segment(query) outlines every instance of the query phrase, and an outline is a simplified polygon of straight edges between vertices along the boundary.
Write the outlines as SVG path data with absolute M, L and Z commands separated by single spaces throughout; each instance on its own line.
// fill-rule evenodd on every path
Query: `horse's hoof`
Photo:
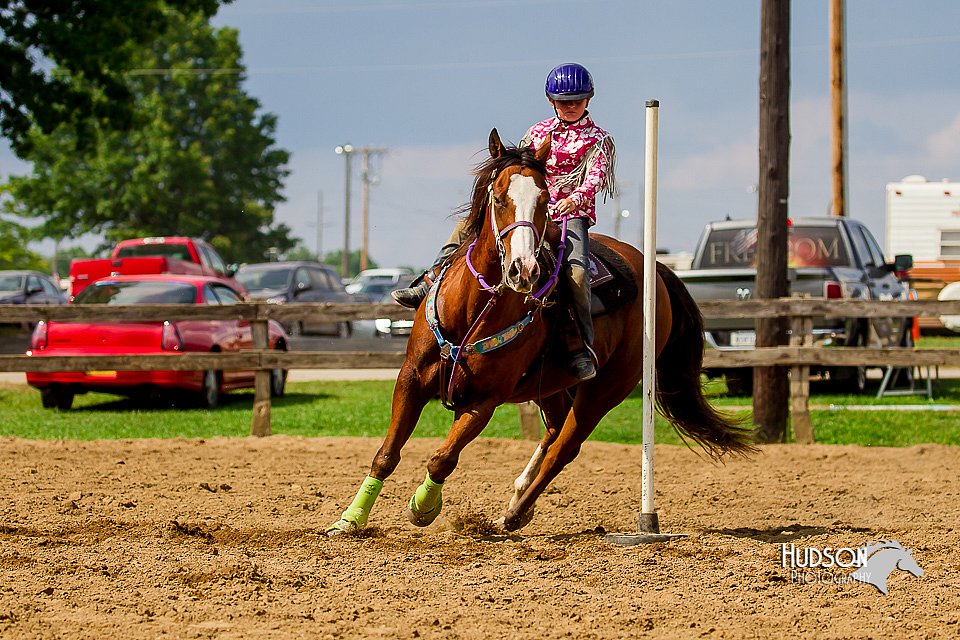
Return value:
M 328 537 L 334 537 L 357 532 L 360 528 L 356 523 L 344 519 L 340 519 L 325 530 L 325 535 Z
M 426 512 L 421 512 L 415 509 L 415 496 L 412 497 L 408 506 L 404 513 L 410 522 L 417 527 L 425 527 L 433 523 L 440 513 L 442 506 L 442 497 L 437 503 L 434 508 Z
M 520 515 L 516 525 L 514 531 L 518 530 L 524 527 L 531 522 L 535 513 L 534 505 L 521 514 Z
M 533 518 L 535 510 L 532 506 L 517 517 L 512 518 L 508 521 L 505 515 L 493 522 L 494 525 L 505 532 L 514 532 L 526 526 Z

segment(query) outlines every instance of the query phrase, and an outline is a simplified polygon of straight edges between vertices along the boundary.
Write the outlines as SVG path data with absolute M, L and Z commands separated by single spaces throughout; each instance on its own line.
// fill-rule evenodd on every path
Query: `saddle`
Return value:
M 588 257 L 588 266 L 591 290 L 591 315 L 595 317 L 605 315 L 634 300 L 638 295 L 638 285 L 631 269 L 619 255 L 598 240 L 591 238 L 589 242 L 590 253 Z M 546 252 L 542 271 L 552 273 L 556 264 L 556 255 L 554 251 Z M 558 287 L 561 304 L 567 304 L 567 283 L 565 278 L 561 277 Z

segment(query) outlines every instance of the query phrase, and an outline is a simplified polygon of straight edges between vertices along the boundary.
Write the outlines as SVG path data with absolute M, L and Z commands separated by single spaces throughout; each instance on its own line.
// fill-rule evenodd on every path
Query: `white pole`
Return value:
M 644 320 L 642 370 L 642 443 L 643 448 L 642 465 L 642 504 L 639 530 L 646 533 L 660 533 L 654 506 L 654 460 L 655 368 L 656 284 L 656 227 L 658 122 L 659 100 L 647 100 L 646 107 L 644 218 L 643 256 L 644 260 L 643 297 L 643 314 Z

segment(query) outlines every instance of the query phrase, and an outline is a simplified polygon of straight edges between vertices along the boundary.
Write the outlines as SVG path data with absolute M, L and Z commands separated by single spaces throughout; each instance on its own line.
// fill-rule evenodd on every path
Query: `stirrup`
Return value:
M 590 350 L 588 348 L 574 354 L 571 358 L 569 367 L 571 375 L 582 381 L 588 380 L 593 378 L 597 375 L 597 370 Z

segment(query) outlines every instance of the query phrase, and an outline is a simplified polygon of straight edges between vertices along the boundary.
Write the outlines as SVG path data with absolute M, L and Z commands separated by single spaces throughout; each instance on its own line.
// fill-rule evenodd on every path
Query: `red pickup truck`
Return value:
M 114 247 L 111 257 L 99 259 L 82 259 L 72 261 L 70 266 L 71 288 L 70 295 L 71 299 L 88 285 L 102 278 L 120 275 L 135 275 L 164 273 L 209 275 L 224 278 L 245 294 L 243 286 L 233 278 L 236 268 L 227 265 L 213 247 L 202 239 L 183 237 L 146 237 L 121 241 Z

